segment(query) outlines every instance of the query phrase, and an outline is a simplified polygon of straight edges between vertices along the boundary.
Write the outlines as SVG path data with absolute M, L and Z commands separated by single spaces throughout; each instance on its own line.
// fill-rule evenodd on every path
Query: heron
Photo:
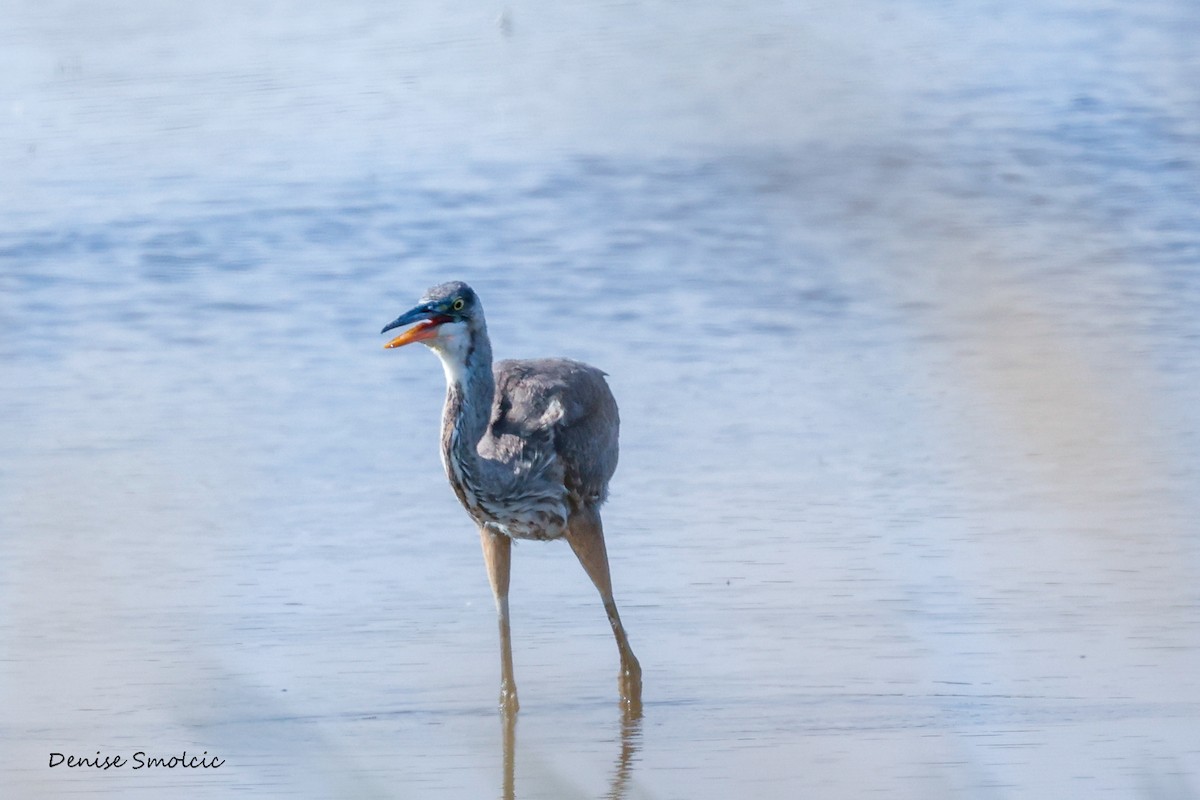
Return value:
M 501 656 L 500 710 L 514 713 L 519 706 L 513 669 L 508 595 L 513 540 L 556 540 L 565 538 L 599 593 L 619 651 L 618 690 L 626 710 L 641 710 L 641 668 L 632 650 L 615 603 L 600 511 L 618 461 L 619 407 L 600 369 L 568 358 L 493 361 L 483 308 L 476 292 L 464 282 L 452 281 L 429 288 L 415 306 L 385 326 L 380 333 L 412 325 L 384 345 L 391 349 L 420 341 L 440 358 L 447 385 L 441 428 L 441 460 L 452 490 L 479 530 L 484 560 L 497 611 Z

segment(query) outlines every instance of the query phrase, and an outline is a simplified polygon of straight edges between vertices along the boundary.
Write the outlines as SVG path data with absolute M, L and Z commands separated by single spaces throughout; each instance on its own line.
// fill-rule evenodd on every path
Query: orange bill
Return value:
M 434 338 L 440 323 L 432 320 L 423 320 L 386 343 L 384 347 L 389 349 L 403 346 L 418 341 Z

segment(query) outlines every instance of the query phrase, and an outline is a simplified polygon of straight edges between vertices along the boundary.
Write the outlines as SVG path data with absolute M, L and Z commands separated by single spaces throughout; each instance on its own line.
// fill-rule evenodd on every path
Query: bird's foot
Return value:
M 618 677 L 618 686 L 622 707 L 626 715 L 632 717 L 640 717 L 642 712 L 642 691 L 641 668 L 636 658 L 629 653 L 628 657 L 622 659 L 620 671 Z
M 519 703 L 515 684 L 504 682 L 501 685 L 499 699 L 499 708 L 502 713 L 506 715 L 515 714 L 519 709 Z

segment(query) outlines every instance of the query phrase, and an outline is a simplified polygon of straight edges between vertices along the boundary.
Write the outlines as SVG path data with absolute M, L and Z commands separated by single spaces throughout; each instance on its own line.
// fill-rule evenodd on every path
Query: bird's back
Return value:
M 615 471 L 618 460 L 619 415 L 616 402 L 601 370 L 574 360 L 553 358 L 528 360 L 503 360 L 493 366 L 496 390 L 490 427 L 495 442 L 511 442 L 524 450 L 524 457 L 544 457 L 555 456 L 561 469 L 569 504 L 596 508 L 605 500 L 609 481 Z

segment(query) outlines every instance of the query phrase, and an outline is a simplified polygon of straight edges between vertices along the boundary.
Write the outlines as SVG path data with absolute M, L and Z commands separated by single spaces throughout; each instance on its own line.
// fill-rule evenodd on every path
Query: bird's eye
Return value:
M 464 300 L 461 298 L 457 298 L 454 302 L 452 306 L 453 310 L 460 311 L 464 308 L 465 304 Z

